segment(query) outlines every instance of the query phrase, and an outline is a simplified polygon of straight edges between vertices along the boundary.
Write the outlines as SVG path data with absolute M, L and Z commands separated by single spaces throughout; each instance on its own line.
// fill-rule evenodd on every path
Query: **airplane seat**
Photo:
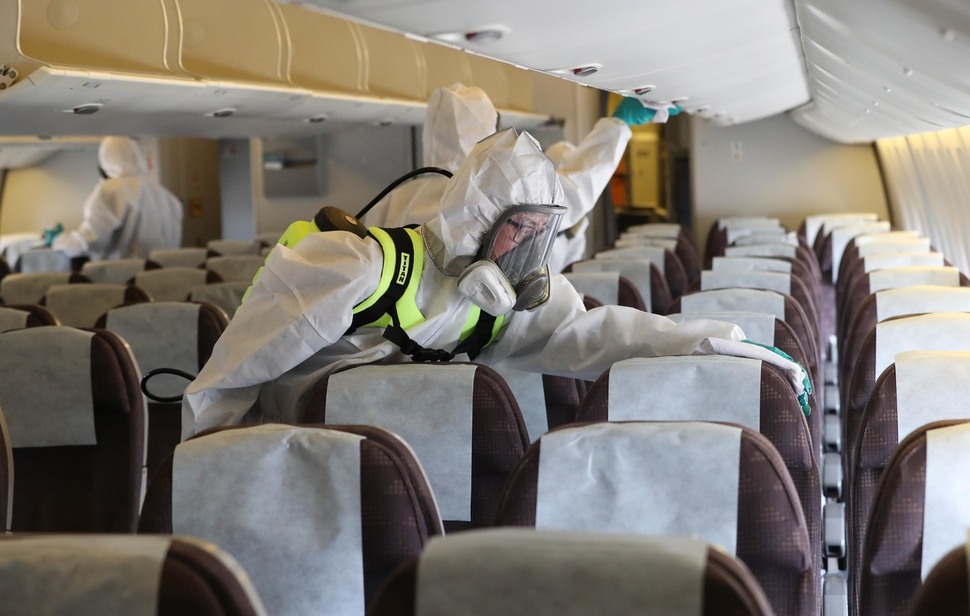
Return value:
M 856 235 L 847 245 L 840 263 L 839 280 L 861 259 L 874 254 L 903 253 L 922 253 L 935 252 L 928 238 L 920 237 L 917 231 L 888 231 L 890 232 Z
M 157 368 L 174 368 L 192 375 L 197 375 L 211 355 L 215 343 L 228 325 L 228 318 L 222 310 L 212 304 L 181 302 L 144 302 L 115 307 L 100 316 L 94 327 L 114 332 L 129 344 L 142 376 Z M 147 469 L 149 479 L 181 440 L 181 403 L 148 401 Z M 181 377 L 163 374 L 153 377 L 147 385 L 150 392 L 159 397 L 181 396 L 189 382 Z
M 883 371 L 876 383 L 860 422 L 859 433 L 847 453 L 852 465 L 852 484 L 846 495 L 846 518 L 852 541 L 849 547 L 849 563 L 860 562 L 868 519 L 879 481 L 896 445 L 920 426 L 937 421 L 970 419 L 965 403 L 968 394 L 965 376 L 970 368 L 970 352 L 912 351 L 898 354 L 894 362 Z M 858 580 L 850 580 L 850 585 Z
M 925 578 L 940 560 L 955 547 L 966 545 L 966 530 L 970 523 L 967 491 L 953 488 L 964 484 L 970 446 L 970 421 L 939 421 L 922 426 L 901 441 L 888 461 L 874 499 L 858 570 L 859 586 L 854 605 L 859 616 L 907 614 Z
M 111 332 L 100 330 L 84 331 L 69 327 L 37 327 L 0 333 L 0 407 L 5 415 L 13 449 L 16 474 L 12 531 L 17 532 L 95 532 L 134 533 L 143 485 L 146 419 L 136 366 L 125 342 Z
M 820 583 L 800 499 L 778 451 L 763 435 L 739 425 L 701 422 L 623 422 L 567 426 L 544 435 L 531 446 L 507 483 L 497 518 L 498 525 L 587 532 L 691 536 L 713 544 L 744 563 L 760 583 L 776 614 L 818 615 Z
M 61 325 L 55 316 L 42 306 L 29 304 L 21 305 L 0 305 L 0 332 L 31 327 L 54 325 Z
M 863 415 L 879 377 L 895 360 L 897 355 L 910 351 L 970 351 L 970 313 L 940 312 L 917 315 L 907 315 L 889 319 L 878 324 L 869 334 L 864 342 L 850 379 L 846 395 L 842 401 L 842 432 L 843 442 L 852 444 L 853 449 L 858 446 Z M 842 450 L 846 484 L 853 485 L 853 460 L 848 457 L 849 446 Z
M 726 256 L 713 258 L 711 271 L 764 271 L 786 273 L 799 280 L 811 294 L 814 303 L 820 314 L 823 310 L 822 283 L 804 262 L 796 258 L 792 259 L 780 257 L 767 257 L 759 256 L 753 257 Z M 698 290 L 700 285 L 693 285 L 692 290 Z
M 839 373 L 839 382 L 842 387 L 847 385 L 866 338 L 878 323 L 895 317 L 936 312 L 970 312 L 970 288 L 933 285 L 913 285 L 878 291 L 870 294 L 860 303 L 852 319 L 845 322 L 847 326 L 838 341 Z
M 789 273 L 766 271 L 703 270 L 699 288 L 690 291 L 707 291 L 730 288 L 748 288 L 769 290 L 791 296 L 798 304 L 804 308 L 810 324 L 813 328 L 812 334 L 817 340 L 820 310 L 816 303 L 814 295 L 799 278 Z
M 208 257 L 238 255 L 259 255 L 263 243 L 257 239 L 247 240 L 223 239 L 214 239 L 207 242 L 206 248 Z
M 522 456 L 530 441 L 525 422 L 511 390 L 498 373 L 487 366 L 457 362 L 444 364 L 359 365 L 328 375 L 315 386 L 300 423 L 325 423 L 374 425 L 397 434 L 412 447 L 428 474 L 430 484 L 441 508 L 441 516 L 448 532 L 492 525 L 505 480 Z
M 567 268 L 566 273 L 609 272 L 616 272 L 627 278 L 634 284 L 642 299 L 648 311 L 657 314 L 662 314 L 664 309 L 673 301 L 669 286 L 663 274 L 655 264 L 642 259 L 591 259 L 574 262 Z
M 866 274 L 876 270 L 891 268 L 912 266 L 935 267 L 952 266 L 941 253 L 932 250 L 928 243 L 920 246 L 913 251 L 896 250 L 895 248 L 905 247 L 909 245 L 900 242 L 894 245 L 882 243 L 877 245 L 887 247 L 887 252 L 872 252 L 854 259 L 845 268 L 835 286 L 837 306 L 843 306 L 846 296 L 860 278 Z M 867 246 L 875 246 L 875 243 Z
M 500 364 L 488 366 L 499 374 L 508 386 L 521 412 L 530 439 L 533 443 L 540 435 L 559 426 L 574 422 L 586 390 L 585 381 L 573 378 L 528 372 L 508 368 Z
M 14 271 L 18 273 L 63 272 L 70 272 L 75 270 L 72 259 L 60 252 L 46 247 L 35 247 L 22 253 L 14 265 Z
M 731 614 L 739 616 L 767 616 L 774 614 L 763 591 L 744 563 L 699 540 L 682 537 L 651 537 L 626 534 L 613 535 L 513 528 L 467 532 L 443 540 L 433 539 L 423 554 L 398 571 L 388 582 L 373 604 L 370 616 L 441 616 L 458 613 L 470 616 L 488 616 L 497 613 L 494 603 L 501 601 L 501 613 L 507 616 L 556 616 L 567 613 L 577 616 L 632 616 L 644 613 L 644 606 L 669 616 Z
M 821 493 L 820 476 L 817 462 L 821 448 L 786 376 L 776 367 L 758 360 L 727 356 L 677 356 L 631 359 L 616 363 L 590 386 L 576 419 L 578 423 L 614 421 L 708 421 L 727 422 L 743 425 L 764 435 L 778 450 L 798 492 L 813 550 L 813 557 L 818 569 L 822 569 Z
M 729 288 L 710 291 L 700 291 L 688 294 L 672 303 L 666 313 L 681 313 L 723 311 L 736 311 L 768 313 L 785 322 L 791 327 L 806 354 L 809 363 L 807 367 L 811 374 L 820 375 L 820 363 L 821 357 L 818 350 L 818 341 L 803 308 L 790 296 L 768 290 L 741 288 Z
M 281 616 L 321 613 L 365 614 L 365 607 L 388 576 L 401 564 L 420 553 L 431 536 L 443 533 L 435 502 L 424 473 L 409 447 L 397 436 L 371 426 L 340 426 L 263 424 L 258 426 L 219 428 L 200 433 L 179 445 L 151 480 L 139 525 L 139 533 L 189 534 L 222 546 L 248 571 L 268 613 Z
M 102 283 L 92 283 L 88 284 L 71 284 L 51 286 L 39 303 L 47 308 L 65 326 L 84 328 L 94 327 L 99 317 L 111 308 L 130 303 L 151 302 L 152 298 L 142 289 L 130 285 Z
M 58 272 L 37 272 L 35 273 L 16 273 L 0 279 L 0 295 L 6 304 L 38 304 L 51 286 L 63 284 L 86 283 L 91 282 L 88 278 L 78 273 Z
M 81 270 L 81 274 L 85 276 L 95 283 L 124 284 L 141 271 L 158 269 L 162 265 L 149 260 L 137 258 L 123 259 L 92 261 L 85 263 Z
M 215 272 L 226 282 L 244 281 L 251 282 L 260 268 L 264 265 L 266 259 L 258 254 L 243 254 L 208 257 L 205 262 L 205 269 Z
M 837 333 L 841 336 L 845 335 L 847 326 L 851 324 L 859 307 L 870 294 L 883 290 L 918 285 L 934 285 L 952 287 L 970 287 L 970 280 L 955 267 L 938 267 L 904 266 L 871 271 L 864 274 L 856 281 L 837 305 L 838 325 Z
M 593 255 L 593 259 L 646 259 L 658 268 L 666 281 L 672 297 L 679 297 L 686 291 L 689 282 L 686 271 L 679 258 L 669 249 L 657 246 L 642 245 L 623 248 L 616 248 L 608 249 L 597 252 Z
M 4 598 L 6 615 L 21 616 L 32 614 L 133 614 L 148 613 L 160 616 L 179 616 L 185 614 L 201 616 L 259 616 L 266 612 L 247 575 L 232 556 L 214 544 L 190 537 L 111 536 L 62 534 L 45 536 L 15 535 L 0 539 L 0 592 Z
M 667 316 L 678 323 L 694 319 L 707 319 L 731 322 L 741 327 L 748 340 L 761 344 L 773 346 L 788 354 L 796 362 L 809 371 L 813 386 L 813 393 L 808 397 L 812 411 L 807 420 L 812 442 L 818 452 L 822 445 L 822 418 L 824 411 L 818 403 L 819 397 L 814 389 L 821 380 L 821 375 L 811 372 L 812 362 L 791 326 L 769 313 L 734 311 L 710 311 L 712 312 L 675 313 Z
M 224 281 L 222 282 L 211 282 L 192 287 L 188 297 L 189 301 L 210 303 L 217 306 L 226 312 L 227 316 L 231 319 L 235 312 L 242 303 L 243 296 L 251 285 L 251 281 Z
M 127 283 L 143 289 L 156 301 L 187 301 L 193 289 L 197 286 L 222 282 L 222 278 L 216 273 L 208 270 L 191 267 L 172 266 L 164 268 L 141 271 L 134 275 Z
M 584 308 L 588 311 L 594 308 L 603 306 L 604 304 L 597 299 L 591 296 L 587 295 L 583 295 L 583 300 Z
M 642 297 L 634 284 L 629 279 L 617 272 L 568 272 L 563 274 L 570 283 L 581 295 L 594 298 L 601 305 L 617 305 L 626 306 L 645 311 L 646 306 Z
M 911 606 L 910 616 L 965 616 L 970 614 L 970 586 L 968 580 L 968 547 L 964 545 L 953 549 L 937 563 L 923 581 Z
M 207 256 L 207 248 L 186 247 L 185 248 L 165 249 L 155 249 L 149 252 L 148 259 L 159 264 L 163 267 L 203 267 Z
M 2 256 L 0 256 L 0 279 L 11 273 L 11 269 L 6 259 Z
M 672 250 L 684 268 L 689 284 L 698 277 L 702 268 L 696 243 L 691 233 L 685 228 L 678 224 L 672 223 L 651 223 L 647 224 L 631 226 L 626 229 L 613 245 L 618 248 L 642 245 L 656 245 Z

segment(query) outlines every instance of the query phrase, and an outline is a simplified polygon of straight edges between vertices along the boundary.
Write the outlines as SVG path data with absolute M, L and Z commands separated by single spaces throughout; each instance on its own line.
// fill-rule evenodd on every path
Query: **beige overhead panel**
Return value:
M 791 0 L 684 0 L 662 3 L 633 0 L 616 0 L 602 10 L 594 10 L 586 3 L 566 3 L 559 0 L 490 0 L 486 2 L 457 2 L 450 0 L 351 0 L 301 0 L 303 5 L 312 5 L 362 21 L 457 46 L 473 53 L 555 75 L 575 82 L 656 103 L 684 102 L 688 111 L 726 124 L 758 119 L 800 106 L 810 99 L 798 33 L 798 26 Z M 513 89 L 496 93 L 511 105 Z
M 207 78 L 272 83 L 289 83 L 288 43 L 269 0 L 176 0 L 179 14 L 181 42 L 181 65 L 187 72 Z
M 792 112 L 792 117 L 800 124 L 833 140 L 844 142 L 865 142 L 882 138 L 933 131 L 970 124 L 970 73 L 966 70 L 970 52 L 970 3 L 944 0 L 858 0 L 843 2 L 836 0 L 795 0 L 812 94 L 812 102 Z
M 363 68 L 365 56 L 357 25 L 345 20 L 322 13 L 309 11 L 290 5 L 278 5 L 290 42 L 290 77 L 294 84 L 311 90 L 330 91 L 357 95 L 365 90 Z
M 418 43 L 398 34 L 369 27 L 355 25 L 364 44 L 365 92 L 373 95 L 403 98 L 407 100 L 426 100 L 423 67 Z
M 449 83 L 473 76 L 470 63 L 443 61 L 436 55 L 424 56 L 430 44 L 266 0 L 0 0 L 0 70 L 0 131 L 0 135 L 62 135 L 141 134 L 206 137 L 293 136 L 317 134 L 320 121 L 333 120 L 350 122 L 419 124 L 423 122 L 428 92 L 428 71 L 450 63 L 458 71 L 443 77 Z M 479 80 L 502 84 L 502 100 L 508 100 L 508 81 L 482 70 Z M 522 109 L 523 126 L 540 123 L 548 117 Z
M 470 81 L 467 85 L 477 86 L 484 90 L 497 108 L 507 108 L 512 107 L 511 103 L 510 89 L 507 68 L 502 64 L 492 59 L 470 54 L 468 58 L 472 73 Z
M 431 43 L 427 43 L 422 46 L 422 54 L 425 66 L 426 84 L 425 98 L 429 97 L 432 91 L 437 88 L 449 86 L 457 82 L 465 84 L 470 84 L 472 80 L 472 71 L 469 60 L 470 55 L 456 48 Z

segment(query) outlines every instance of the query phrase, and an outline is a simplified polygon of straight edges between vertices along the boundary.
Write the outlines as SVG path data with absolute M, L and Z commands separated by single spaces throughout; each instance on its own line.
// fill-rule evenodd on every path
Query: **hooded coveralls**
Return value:
M 373 294 L 380 280 L 384 256 L 378 241 L 342 231 L 309 234 L 293 248 L 276 245 L 247 298 L 216 345 L 208 363 L 187 390 L 183 403 L 183 437 L 213 426 L 255 422 L 298 421 L 313 385 L 329 373 L 350 365 L 379 362 L 390 363 L 408 361 L 396 345 L 382 337 L 382 328 L 363 327 L 346 336 L 356 306 Z M 426 348 L 454 350 L 473 304 L 457 291 L 457 275 L 472 262 L 483 237 L 505 209 L 518 204 L 559 204 L 564 196 L 553 165 L 532 137 L 509 130 L 494 134 L 477 145 L 444 190 L 435 218 L 419 228 L 426 252 L 416 302 L 425 320 L 406 330 L 412 340 Z M 532 312 L 511 312 L 496 341 L 479 355 L 476 361 L 529 371 L 594 379 L 616 361 L 631 357 L 692 353 L 707 336 L 739 340 L 743 332 L 735 325 L 713 321 L 691 321 L 678 325 L 665 317 L 615 305 L 585 311 L 581 297 L 561 275 L 552 277 L 550 300 Z
M 99 163 L 108 178 L 100 182 L 85 203 L 83 221 L 76 230 L 63 233 L 54 239 L 51 247 L 71 257 L 87 254 L 93 259 L 146 258 L 152 249 L 175 248 L 181 246 L 183 210 L 181 202 L 170 192 L 149 176 L 146 161 L 137 144 L 132 139 L 121 137 L 108 137 L 102 140 L 99 149 Z

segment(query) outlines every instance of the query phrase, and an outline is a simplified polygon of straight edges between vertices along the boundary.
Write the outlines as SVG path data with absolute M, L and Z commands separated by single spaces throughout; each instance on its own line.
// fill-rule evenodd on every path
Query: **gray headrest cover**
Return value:
M 144 270 L 145 260 L 138 258 L 128 259 L 107 260 L 99 261 L 88 261 L 82 268 L 82 274 L 95 283 L 103 283 L 124 284 L 139 272 Z
M 863 257 L 863 268 L 866 273 L 871 272 L 875 270 L 889 268 L 907 266 L 916 266 L 939 267 L 944 266 L 944 259 L 942 253 L 935 252 L 913 253 L 907 253 L 876 253 Z
M 648 310 L 651 309 L 651 287 L 650 264 L 641 260 L 625 259 L 595 259 L 572 263 L 572 269 L 576 272 L 617 272 L 630 280 L 640 293 Z
M 775 315 L 767 313 L 740 311 L 705 311 L 703 312 L 689 312 L 667 315 L 672 320 L 679 323 L 689 320 L 704 319 L 726 321 L 740 326 L 744 332 L 747 339 L 760 344 L 774 345 L 776 319 Z
M 970 380 L 965 378 L 970 371 L 970 352 L 952 351 L 928 351 L 918 350 L 898 354 L 895 358 L 898 440 L 902 441 L 905 437 L 921 426 L 933 422 L 948 419 L 970 419 L 970 410 L 965 402 L 970 399 Z
M 580 295 L 587 295 L 607 305 L 616 305 L 618 301 L 619 272 L 571 272 L 563 274 Z
M 213 542 L 232 554 L 250 575 L 269 613 L 279 616 L 292 616 L 321 613 L 332 607 L 335 613 L 364 614 L 360 481 L 360 436 L 325 429 L 266 424 L 245 429 L 227 430 L 187 441 L 176 447 L 173 465 L 172 517 L 174 533 L 197 536 Z
M 466 532 L 443 538 L 433 538 L 418 563 L 415 616 L 559 616 L 569 614 L 584 614 L 664 616 L 697 616 L 702 613 L 704 572 L 708 547 L 702 542 L 686 538 L 604 534 L 591 534 L 509 528 Z
M 797 254 L 797 247 L 786 244 L 778 243 L 772 244 L 761 244 L 742 246 L 730 246 L 725 249 L 725 256 L 730 257 L 744 257 L 742 256 L 756 257 L 795 258 Z
M 743 311 L 760 312 L 772 314 L 781 320 L 785 320 L 785 296 L 776 292 L 756 289 L 724 289 L 684 295 L 681 300 L 682 312 L 727 311 Z
M 925 579 L 932 568 L 945 554 L 965 541 L 965 532 L 970 523 L 970 491 L 953 488 L 965 481 L 966 470 L 970 465 L 970 424 L 959 424 L 945 428 L 930 430 L 926 433 L 926 472 L 921 569 L 921 578 Z
M 663 247 L 655 246 L 643 245 L 642 246 L 615 248 L 615 249 L 598 252 L 593 256 L 597 259 L 644 259 L 649 261 L 657 267 L 661 274 L 665 274 L 665 256 L 667 251 Z
M 511 390 L 518 404 L 532 442 L 548 431 L 548 419 L 543 380 L 543 374 L 512 369 L 498 364 L 490 367 L 502 376 Z
M 212 303 L 226 311 L 227 315 L 231 318 L 241 303 L 243 295 L 251 283 L 243 281 L 209 284 L 204 284 L 193 288 L 189 295 L 191 301 Z
M 650 358 L 634 358 L 614 363 L 609 372 L 609 421 L 647 420 L 654 421 L 702 420 L 734 422 L 756 430 L 760 428 L 761 361 L 738 357 L 711 355 L 707 356 L 670 356 Z
M 179 302 L 147 302 L 114 309 L 107 313 L 106 328 L 118 334 L 129 343 L 142 374 L 158 368 L 175 368 L 194 375 L 199 371 L 198 331 L 199 305 Z M 150 388 L 153 393 L 162 396 L 172 396 L 182 394 L 190 381 L 173 375 L 158 375 L 151 380 Z
M 696 536 L 721 547 L 730 554 L 736 554 L 736 542 L 739 464 L 741 428 L 718 424 L 689 422 L 651 423 L 603 423 L 551 432 L 541 438 L 535 528 L 604 532 L 624 532 L 648 535 Z
M 870 293 L 874 293 L 887 288 L 897 288 L 902 286 L 921 285 L 960 286 L 960 274 L 958 268 L 949 266 L 937 267 L 905 266 L 872 271 L 868 274 L 869 278 Z
M 766 271 L 721 271 L 706 270 L 701 272 L 701 289 L 706 291 L 724 288 L 732 288 L 736 287 L 765 289 L 784 294 L 791 294 L 791 274 Z
M 931 247 L 929 238 L 903 238 L 891 236 L 883 239 L 875 239 L 862 243 L 858 244 L 857 253 L 860 258 L 864 258 L 871 254 L 899 252 L 915 253 L 918 252 L 929 252 Z M 879 236 L 866 236 L 871 238 L 875 238 Z
M 264 258 L 258 255 L 236 255 L 213 257 L 206 259 L 206 269 L 216 272 L 227 282 L 236 281 L 251 281 L 260 267 L 264 264 Z
M 91 377 L 91 339 L 95 334 L 66 327 L 38 327 L 11 331 L 0 335 L 0 374 L 5 375 L 0 381 L 0 407 L 4 411 L 13 448 L 96 444 Z M 42 370 L 44 374 L 51 375 L 51 380 L 38 380 L 35 370 Z
M 185 301 L 193 287 L 206 284 L 207 271 L 196 268 L 174 267 L 144 271 L 137 274 L 135 278 L 135 284 L 146 291 L 155 301 Z
M 207 255 L 207 249 L 203 248 L 180 248 L 178 249 L 160 249 L 152 250 L 149 254 L 149 259 L 158 263 L 166 267 L 197 267 L 201 265 L 205 262 Z
M 792 263 L 783 259 L 763 257 L 713 257 L 712 269 L 716 271 L 728 270 L 733 271 L 769 271 L 785 273 L 790 273 L 792 269 Z
M 624 235 L 615 242 L 614 246 L 617 248 L 625 248 L 641 246 L 654 246 L 666 249 L 672 252 L 676 250 L 678 243 L 677 239 L 636 235 Z
M 34 616 L 40 614 L 92 614 L 138 616 L 156 616 L 158 603 L 158 592 L 163 563 L 171 542 L 169 537 L 137 535 L 63 535 L 20 538 L 0 541 L 0 594 L 3 598 L 3 614 L 11 616 Z
M 92 284 L 73 284 L 52 286 L 47 292 L 46 301 L 47 308 L 56 315 L 63 325 L 77 327 L 93 327 L 100 316 L 112 308 L 124 303 L 127 286 L 122 285 L 103 283 Z
M 331 375 L 327 386 L 326 417 L 328 423 L 376 425 L 399 435 L 412 447 L 428 476 L 431 487 L 437 499 L 443 520 L 471 521 L 471 460 L 474 378 L 476 365 L 415 365 L 403 364 L 390 366 L 361 366 Z
M 26 327 L 30 313 L 24 310 L 20 310 L 12 308 L 8 308 L 0 306 L 0 332 L 17 329 L 21 329 Z
M 66 284 L 70 276 L 69 272 L 47 272 L 43 273 L 34 273 L 12 274 L 0 279 L 0 296 L 9 304 L 38 304 L 51 286 L 58 284 Z
M 919 349 L 941 351 L 970 351 L 970 313 L 940 312 L 885 321 L 877 324 L 876 333 L 875 374 L 877 379 L 884 369 L 894 362 L 896 354 Z
M 957 312 L 970 312 L 970 287 L 963 287 L 928 285 L 917 285 L 891 289 L 886 289 L 876 293 L 876 309 L 877 321 L 881 321 L 897 316 L 930 312 L 952 311 Z

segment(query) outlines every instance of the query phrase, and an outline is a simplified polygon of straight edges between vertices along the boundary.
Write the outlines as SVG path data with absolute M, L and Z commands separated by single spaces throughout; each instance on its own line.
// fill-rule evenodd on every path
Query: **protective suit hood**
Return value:
M 445 88 L 437 88 L 429 98 L 426 118 L 423 129 L 423 160 L 425 166 L 434 166 L 454 171 L 458 168 L 478 141 L 495 132 L 498 119 L 497 111 L 484 91 L 476 87 L 467 87 L 457 83 Z
M 148 171 L 146 161 L 139 147 L 135 141 L 126 137 L 106 137 L 101 142 L 99 149 L 99 164 L 109 178 L 143 175 Z
M 447 274 L 456 276 L 473 261 L 486 233 L 504 211 L 515 205 L 528 204 L 562 205 L 563 193 L 553 163 L 543 153 L 538 143 L 527 133 L 517 134 L 514 129 L 506 129 L 478 142 L 448 184 L 441 198 L 438 216 L 422 227 L 426 246 L 439 269 Z

